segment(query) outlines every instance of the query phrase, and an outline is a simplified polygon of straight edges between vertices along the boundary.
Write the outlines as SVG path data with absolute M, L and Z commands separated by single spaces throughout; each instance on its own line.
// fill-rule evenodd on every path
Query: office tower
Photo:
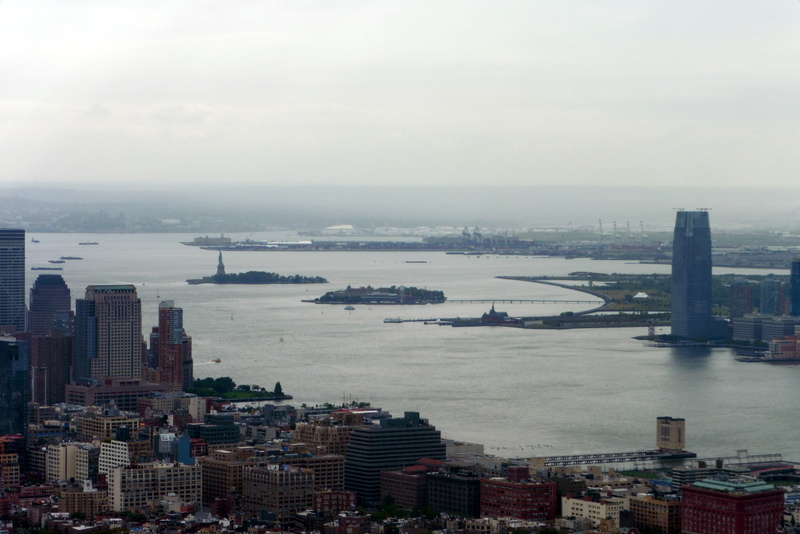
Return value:
M 17 434 L 27 435 L 27 427 L 28 403 L 30 399 L 28 342 L 3 336 L 0 340 L 0 435 Z
M 175 390 L 185 390 L 191 388 L 193 379 L 192 368 L 192 338 L 186 334 L 183 328 L 183 310 L 174 306 L 174 301 L 168 300 L 159 303 L 159 325 L 157 331 L 151 337 L 151 350 L 154 354 L 154 359 L 159 371 L 158 383 L 171 385 Z
M 112 510 L 118 512 L 127 510 L 154 511 L 164 505 L 163 499 L 171 499 L 186 506 L 198 504 L 201 499 L 202 483 L 200 467 L 176 463 L 144 463 L 137 466 L 120 466 L 111 469 L 107 475 L 109 506 Z
M 800 316 L 800 258 L 794 258 L 791 264 L 790 279 L 790 314 L 793 316 Z
M 345 457 L 345 490 L 356 492 L 360 501 L 370 503 L 378 502 L 380 498 L 380 472 L 384 470 L 397 470 L 411 465 L 423 458 L 445 460 L 445 445 L 441 440 L 440 432 L 425 420 L 420 418 L 418 412 L 406 412 L 404 418 L 380 419 L 380 426 L 370 425 L 356 428 L 350 435 Z
M 784 509 L 784 492 L 762 481 L 753 482 L 727 481 L 712 479 L 706 479 L 682 488 L 681 532 L 697 534 L 774 534 L 780 525 Z
M 780 285 L 778 281 L 770 278 L 766 278 L 760 282 L 760 300 L 759 313 L 762 315 L 778 315 L 779 313 L 780 292 L 779 291 Z
M 436 472 L 430 472 L 425 475 L 427 486 L 426 505 L 440 513 L 472 518 L 480 516 L 481 492 L 481 482 L 479 474 L 473 470 L 467 469 L 450 469 Z
M 31 365 L 33 402 L 48 406 L 65 402 L 65 389 L 70 380 L 70 369 L 72 361 L 73 337 L 62 334 L 59 330 L 53 330 L 53 335 L 41 336 L 33 336 L 31 340 Z
M 687 338 L 712 338 L 711 302 L 712 292 L 711 238 L 708 211 L 677 211 L 673 242 L 671 313 L 671 335 Z
M 21 229 L 0 229 L 0 326 L 14 326 L 19 331 L 25 331 L 25 231 Z
M 85 299 L 76 299 L 73 382 L 92 382 L 106 378 L 141 378 L 142 364 L 142 351 L 141 302 L 133 285 L 93 285 L 86 288 Z
M 253 513 L 260 513 L 265 510 L 274 514 L 276 523 L 284 527 L 290 524 L 296 513 L 309 509 L 313 503 L 314 483 L 314 472 L 308 469 L 271 465 L 263 467 L 245 467 L 243 481 L 246 509 Z
M 30 291 L 27 331 L 36 336 L 47 336 L 55 329 L 63 330 L 63 325 L 56 323 L 61 312 L 69 314 L 71 307 L 71 295 L 68 287 L 60 275 L 50 274 L 43 274 L 38 276 Z
M 225 413 L 217 414 L 206 414 L 204 418 L 204 423 L 191 423 L 187 425 L 186 430 L 190 438 L 195 439 L 201 439 L 210 445 L 214 445 L 218 449 L 220 445 L 235 446 L 241 441 L 242 437 L 233 415 Z

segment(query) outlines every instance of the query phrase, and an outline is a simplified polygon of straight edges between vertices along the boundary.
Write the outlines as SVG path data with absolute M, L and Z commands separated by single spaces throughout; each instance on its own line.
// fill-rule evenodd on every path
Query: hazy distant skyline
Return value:
M 0 3 L 0 123 L 1 185 L 127 185 L 136 188 L 223 184 L 300 185 L 304 184 L 438 186 L 503 185 L 563 185 L 796 186 L 800 164 L 800 1 L 788 0 L 768 2 L 512 1 L 487 2 L 423 1 L 389 2 L 132 1 L 6 0 Z

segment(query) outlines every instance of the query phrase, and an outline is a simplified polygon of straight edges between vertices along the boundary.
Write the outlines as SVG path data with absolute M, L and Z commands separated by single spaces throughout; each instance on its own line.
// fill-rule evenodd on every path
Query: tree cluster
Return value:
M 209 377 L 202 379 L 194 379 L 192 388 L 189 392 L 203 397 L 222 396 L 237 391 L 274 396 L 281 396 L 284 394 L 280 382 L 277 381 L 272 392 L 267 391 L 265 388 L 258 385 L 250 385 L 246 384 L 238 385 L 229 377 L 224 377 L 214 378 Z
M 285 276 L 275 273 L 260 271 L 250 271 L 243 273 L 219 274 L 212 277 L 214 283 L 221 284 L 305 284 L 328 283 L 326 279 L 318 276 L 312 277 L 297 275 Z

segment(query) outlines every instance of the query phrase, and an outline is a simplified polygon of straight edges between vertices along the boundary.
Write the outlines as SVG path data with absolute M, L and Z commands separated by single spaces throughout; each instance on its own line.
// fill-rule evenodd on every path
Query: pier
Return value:
M 605 463 L 615 463 L 649 461 L 653 461 L 658 462 L 666 460 L 672 460 L 696 457 L 696 453 L 685 451 L 672 453 L 656 450 L 643 451 L 600 453 L 576 455 L 569 455 L 538 457 L 533 459 L 543 462 L 544 466 L 559 466 L 582 465 Z
M 597 304 L 598 299 L 592 300 L 551 299 L 529 299 L 507 298 L 493 299 L 481 298 L 479 299 L 449 299 L 444 302 L 455 303 L 549 303 L 580 304 Z

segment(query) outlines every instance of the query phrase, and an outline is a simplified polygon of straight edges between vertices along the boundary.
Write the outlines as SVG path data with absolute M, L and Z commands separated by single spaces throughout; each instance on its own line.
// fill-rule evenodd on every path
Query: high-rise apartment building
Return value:
M 712 286 L 711 239 L 708 211 L 677 211 L 673 242 L 671 308 L 671 335 L 687 338 L 706 338 L 713 337 L 712 319 Z
M 384 470 L 398 470 L 413 464 L 424 457 L 444 461 L 446 453 L 446 446 L 441 440 L 441 433 L 415 412 L 406 412 L 404 418 L 380 419 L 380 426 L 368 425 L 356 428 L 351 433 L 345 456 L 345 490 L 357 492 L 360 502 L 378 502 L 380 498 L 380 472 Z
M 784 508 L 784 492 L 762 481 L 752 482 L 728 481 L 707 479 L 682 488 L 681 517 L 681 532 L 688 534 L 772 534 L 776 532 L 782 519 Z
M 794 258 L 791 264 L 790 277 L 790 314 L 793 316 L 800 316 L 800 258 Z
M 729 289 L 730 293 L 728 303 L 729 315 L 730 319 L 742 317 L 753 312 L 753 286 L 748 280 L 738 280 L 731 283 Z
M 71 307 L 71 295 L 68 287 L 60 275 L 50 274 L 44 274 L 38 276 L 30 291 L 27 331 L 36 336 L 48 336 L 54 329 L 61 330 L 66 335 L 69 331 L 64 331 L 60 320 L 57 325 L 57 319 L 60 314 L 69 314 Z
M 175 307 L 173 300 L 167 300 L 159 303 L 159 325 L 151 336 L 151 348 L 158 371 L 158 382 L 162 384 L 169 384 L 176 390 L 185 390 L 191 388 L 193 379 L 192 367 L 192 338 L 187 335 L 183 327 L 183 309 Z
M 142 333 L 141 302 L 133 285 L 124 284 L 120 285 L 93 285 L 86 288 L 85 299 L 76 299 L 74 360 L 73 367 L 73 382 L 91 382 L 107 378 L 141 378 L 142 368 Z
M 0 229 L 0 326 L 14 326 L 19 331 L 25 331 L 25 296 L 24 292 L 25 282 L 25 229 Z
M 27 435 L 27 427 L 28 403 L 30 399 L 29 362 L 29 345 L 27 341 L 19 340 L 13 338 L 4 337 L 0 339 L 0 435 L 17 434 Z

